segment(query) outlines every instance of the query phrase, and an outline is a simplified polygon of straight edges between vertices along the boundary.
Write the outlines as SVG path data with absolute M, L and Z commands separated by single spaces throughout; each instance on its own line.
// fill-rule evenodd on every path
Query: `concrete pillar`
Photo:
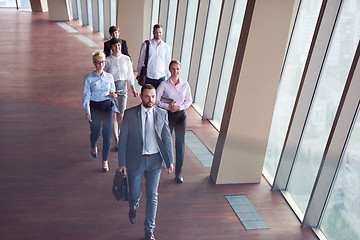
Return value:
M 30 0 L 30 1 L 32 12 L 47 12 L 48 10 L 48 5 L 47 0 Z
M 71 20 L 70 17 L 70 13 L 68 7 L 68 0 L 48 0 L 49 19 L 51 21 L 67 21 Z
M 149 24 L 151 20 L 151 1 L 145 0 L 119 0 L 117 14 L 117 25 L 120 29 L 120 38 L 125 39 L 127 43 L 130 55 L 134 64 L 132 68 L 137 69 L 137 64 L 138 58 L 140 51 L 140 47 L 143 41 L 146 40 L 152 31 L 150 28 Z
M 260 182 L 269 133 L 279 80 L 286 50 L 292 17 L 294 0 L 249 0 L 245 12 L 244 20 L 237 51 L 227 99 L 211 170 L 211 177 L 216 184 L 245 183 L 256 183 Z

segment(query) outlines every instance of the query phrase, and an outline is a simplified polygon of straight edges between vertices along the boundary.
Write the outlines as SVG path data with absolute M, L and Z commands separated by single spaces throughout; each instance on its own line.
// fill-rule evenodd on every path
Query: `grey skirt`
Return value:
M 115 83 L 116 91 L 121 90 L 123 91 L 117 95 L 119 96 L 117 98 L 113 98 L 114 108 L 114 112 L 120 113 L 123 114 L 125 110 L 127 101 L 127 84 L 125 80 L 120 80 L 113 82 Z

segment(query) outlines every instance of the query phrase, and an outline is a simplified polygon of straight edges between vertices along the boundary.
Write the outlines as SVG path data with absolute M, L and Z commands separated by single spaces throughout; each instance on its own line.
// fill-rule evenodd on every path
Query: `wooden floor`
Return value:
M 143 239 L 144 197 L 141 201 L 138 221 L 133 225 L 129 223 L 127 202 L 116 202 L 111 193 L 113 174 L 118 161 L 116 151 L 110 154 L 110 173 L 102 173 L 100 159 L 95 160 L 90 156 L 89 128 L 82 106 L 82 97 L 84 76 L 92 71 L 91 53 L 96 49 L 102 49 L 102 44 L 98 47 L 88 47 L 74 36 L 78 34 L 84 34 L 101 44 L 101 37 L 75 21 L 68 23 L 79 30 L 79 33 L 70 33 L 61 28 L 57 23 L 48 21 L 48 15 L 0 8 L 0 21 L 1 25 L 0 44 L 1 67 L 0 108 L 0 239 L 34 239 L 38 240 L 61 239 Z M 155 236 L 159 239 L 175 240 L 180 239 L 317 239 L 310 229 L 302 229 L 299 222 L 279 192 L 272 192 L 269 185 L 263 178 L 259 184 L 228 185 L 214 185 L 209 176 L 210 168 L 204 168 L 187 147 L 184 166 L 184 184 L 178 185 L 173 182 L 173 175 L 162 174 L 159 190 L 159 204 Z M 223 195 L 246 194 L 271 229 L 265 230 L 245 230 L 228 204 Z M 193 109 L 188 109 L 188 129 L 192 129 L 213 152 L 215 148 L 217 133 L 207 121 L 202 121 Z M 140 100 L 129 96 L 128 107 L 137 104 Z M 130 49 L 130 53 L 135 53 L 140 49 Z

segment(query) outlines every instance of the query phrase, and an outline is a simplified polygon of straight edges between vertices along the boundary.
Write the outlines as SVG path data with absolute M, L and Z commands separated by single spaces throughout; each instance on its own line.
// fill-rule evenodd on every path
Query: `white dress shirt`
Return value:
M 142 105 L 141 104 L 141 109 L 142 127 L 142 131 L 143 147 L 142 154 L 154 154 L 158 152 L 159 152 L 159 147 L 157 143 L 155 132 L 154 121 L 154 112 L 153 107 L 149 110 L 148 110 Z M 146 151 L 145 146 L 145 126 L 146 112 L 149 111 L 148 121 L 150 122 L 151 129 L 150 132 L 149 130 L 150 136 L 146 136 L 149 140 L 148 142 L 147 140 L 148 147 L 147 145 L 148 151 Z
M 169 45 L 162 41 L 158 44 L 151 38 L 149 48 L 149 55 L 147 67 L 147 77 L 153 79 L 157 79 L 169 76 L 169 64 L 171 60 L 171 56 L 170 49 Z M 139 75 L 145 59 L 146 51 L 146 43 L 144 42 L 141 47 L 140 53 L 139 57 L 137 70 Z

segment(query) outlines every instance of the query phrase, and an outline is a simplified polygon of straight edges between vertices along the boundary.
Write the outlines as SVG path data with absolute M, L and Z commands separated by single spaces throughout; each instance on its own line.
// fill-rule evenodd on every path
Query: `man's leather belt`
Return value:
M 153 155 L 156 155 L 154 154 L 143 154 L 142 157 L 149 157 Z

